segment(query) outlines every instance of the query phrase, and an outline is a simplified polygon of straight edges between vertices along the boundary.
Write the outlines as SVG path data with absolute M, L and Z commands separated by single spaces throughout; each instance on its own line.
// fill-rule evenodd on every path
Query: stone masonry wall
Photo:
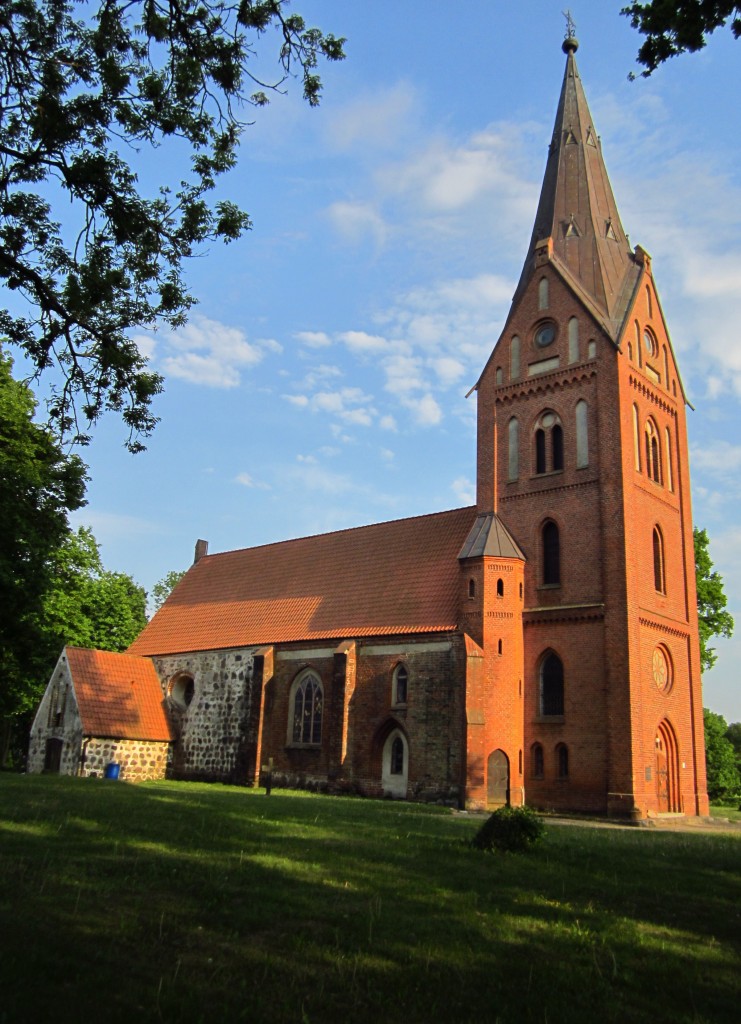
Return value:
M 120 765 L 119 779 L 128 782 L 156 781 L 165 778 L 171 745 L 167 742 L 142 740 L 93 738 L 83 742 L 82 748 L 84 760 L 81 762 L 80 775 L 87 777 L 104 777 L 106 768 L 110 762 Z

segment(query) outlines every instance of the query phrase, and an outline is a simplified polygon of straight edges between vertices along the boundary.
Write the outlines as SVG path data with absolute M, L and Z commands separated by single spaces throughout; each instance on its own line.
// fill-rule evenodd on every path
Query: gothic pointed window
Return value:
M 588 410 L 587 403 L 583 400 L 579 400 L 576 405 L 575 412 L 576 440 L 576 464 L 577 468 L 584 468 L 588 466 L 589 460 L 588 437 L 588 418 L 587 414 Z
M 544 525 L 542 529 L 542 581 L 544 586 L 559 586 L 561 581 L 560 572 L 560 538 L 558 526 L 550 519 Z
M 394 671 L 392 686 L 392 700 L 395 705 L 404 705 L 407 703 L 408 689 L 408 672 L 405 665 L 399 664 Z
M 323 687 L 317 675 L 312 670 L 302 674 L 293 684 L 290 703 L 291 711 L 291 728 L 289 736 L 289 743 L 312 746 L 321 744 L 323 705 Z
M 571 317 L 568 324 L 568 341 L 569 363 L 574 363 L 579 361 L 579 323 L 577 317 Z
M 654 576 L 654 586 L 656 591 L 662 594 L 666 593 L 665 561 L 664 556 L 664 544 L 662 532 L 657 525 L 653 531 L 653 554 Z
M 535 434 L 536 458 L 536 473 L 541 474 L 546 472 L 546 445 L 545 432 L 542 428 L 538 428 Z
M 534 470 L 536 474 L 562 471 L 564 467 L 564 438 L 563 429 L 558 416 L 553 412 L 548 410 L 541 414 L 536 422 L 533 436 L 534 446 Z
M 508 427 L 508 480 L 511 481 L 517 480 L 519 475 L 519 421 L 514 417 L 509 420 Z
M 538 286 L 538 306 L 539 310 L 547 309 L 549 305 L 549 284 L 547 278 L 544 277 L 540 279 Z
M 667 487 L 670 491 L 674 490 L 673 486 L 672 467 L 672 449 L 671 434 L 668 426 L 665 430 L 665 474 Z
M 542 661 L 540 669 L 540 715 L 544 717 L 563 716 L 564 712 L 564 678 L 563 665 L 559 657 L 551 651 Z
M 537 779 L 542 779 L 544 776 L 544 761 L 543 748 L 540 743 L 534 743 L 531 749 L 532 769 L 532 776 Z
M 510 378 L 513 380 L 518 378 L 520 374 L 520 337 L 516 335 L 512 337 L 510 345 Z
M 551 440 L 552 468 L 554 471 L 563 470 L 564 463 L 563 440 L 563 431 L 561 425 L 556 423 L 553 427 L 551 433 Z
M 640 473 L 641 470 L 640 434 L 639 423 L 639 413 L 638 408 L 634 403 L 633 408 L 633 424 L 634 446 L 634 456 L 635 470 Z

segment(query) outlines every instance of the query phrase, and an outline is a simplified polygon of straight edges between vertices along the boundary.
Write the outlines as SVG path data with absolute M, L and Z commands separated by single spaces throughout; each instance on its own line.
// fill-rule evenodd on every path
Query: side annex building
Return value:
M 564 40 L 566 66 L 533 233 L 505 326 L 477 383 L 477 491 L 476 506 L 219 554 L 199 540 L 194 564 L 125 655 L 64 649 L 31 728 L 28 770 L 100 775 L 105 762 L 119 762 L 122 779 L 174 777 L 256 785 L 269 765 L 274 784 L 485 808 L 510 803 L 638 818 L 663 812 L 708 814 L 686 419 L 687 403 L 646 250 L 628 245 L 576 64 L 576 39 Z

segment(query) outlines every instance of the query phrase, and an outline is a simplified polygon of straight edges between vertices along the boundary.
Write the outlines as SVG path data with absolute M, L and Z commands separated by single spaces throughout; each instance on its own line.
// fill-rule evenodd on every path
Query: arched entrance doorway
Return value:
M 487 809 L 495 809 L 509 804 L 509 759 L 503 750 L 497 749 L 490 754 L 487 763 Z
M 679 790 L 678 755 L 676 738 L 670 724 L 665 720 L 659 724 L 655 738 L 657 808 L 659 812 L 681 812 L 681 796 Z
M 408 773 L 408 746 L 406 738 L 400 729 L 394 729 L 389 734 L 384 743 L 382 754 L 382 785 L 383 793 L 397 799 L 404 799 L 407 795 Z

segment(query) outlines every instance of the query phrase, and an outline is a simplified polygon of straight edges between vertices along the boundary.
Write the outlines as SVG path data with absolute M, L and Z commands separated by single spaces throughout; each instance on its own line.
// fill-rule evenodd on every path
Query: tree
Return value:
M 110 651 L 125 651 L 146 625 L 146 591 L 128 575 L 105 570 L 101 561 L 99 547 L 90 529 L 82 527 L 74 533 L 70 533 L 54 556 L 54 578 L 44 602 L 44 624 L 46 633 L 53 646 L 55 658 L 64 644 Z
M 160 608 L 175 587 L 185 575 L 185 571 L 178 571 L 174 570 L 169 572 L 160 580 L 155 583 L 152 589 L 152 596 L 155 613 Z
M 735 752 L 732 743 L 725 737 L 728 727 L 724 717 L 704 708 L 705 739 L 708 794 L 711 800 L 720 800 L 738 795 L 741 790 L 741 780 L 736 762 Z
M 211 239 L 233 240 L 251 226 L 247 214 L 229 200 L 207 201 L 218 177 L 235 165 L 244 108 L 267 103 L 266 90 L 278 90 L 288 75 L 302 74 L 304 96 L 312 107 L 319 102 L 318 59 L 342 60 L 344 41 L 307 26 L 299 15 L 286 12 L 288 0 L 102 0 L 88 5 L 75 0 L 6 0 L 0 7 L 0 280 L 13 295 L 14 311 L 0 309 L 0 333 L 25 353 L 38 375 L 54 365 L 59 373 L 50 390 L 49 415 L 60 435 L 86 442 L 89 428 L 107 408 L 120 412 L 128 428 L 128 447 L 136 452 L 157 421 L 150 406 L 163 381 L 149 370 L 127 331 L 159 322 L 180 326 L 194 300 L 183 281 L 183 262 Z M 190 168 L 152 196 L 143 196 L 131 158 L 157 149 L 166 140 L 190 155 Z M 280 80 L 267 83 L 257 78 L 257 42 L 270 30 L 277 31 Z
M 709 539 L 706 531 L 695 528 L 693 533 L 695 559 L 699 623 L 701 666 L 703 671 L 710 669 L 717 659 L 714 648 L 709 647 L 709 641 L 715 636 L 731 637 L 734 629 L 734 620 L 726 610 L 727 600 L 723 587 L 723 580 L 720 574 L 713 570 L 713 564 L 709 554 Z
M 685 52 L 696 52 L 706 45 L 708 36 L 728 22 L 735 39 L 741 37 L 741 5 L 723 0 L 655 0 L 645 3 L 634 0 L 620 12 L 629 17 L 633 27 L 646 37 L 638 52 L 637 61 L 644 66 L 641 76 L 647 77 L 669 58 Z
M 0 720 L 29 707 L 28 670 L 38 650 L 44 599 L 53 575 L 53 555 L 68 532 L 68 512 L 84 505 L 85 465 L 75 456 L 65 455 L 47 430 L 33 421 L 36 404 L 29 388 L 12 378 L 12 361 L 0 350 L 0 538 Z

